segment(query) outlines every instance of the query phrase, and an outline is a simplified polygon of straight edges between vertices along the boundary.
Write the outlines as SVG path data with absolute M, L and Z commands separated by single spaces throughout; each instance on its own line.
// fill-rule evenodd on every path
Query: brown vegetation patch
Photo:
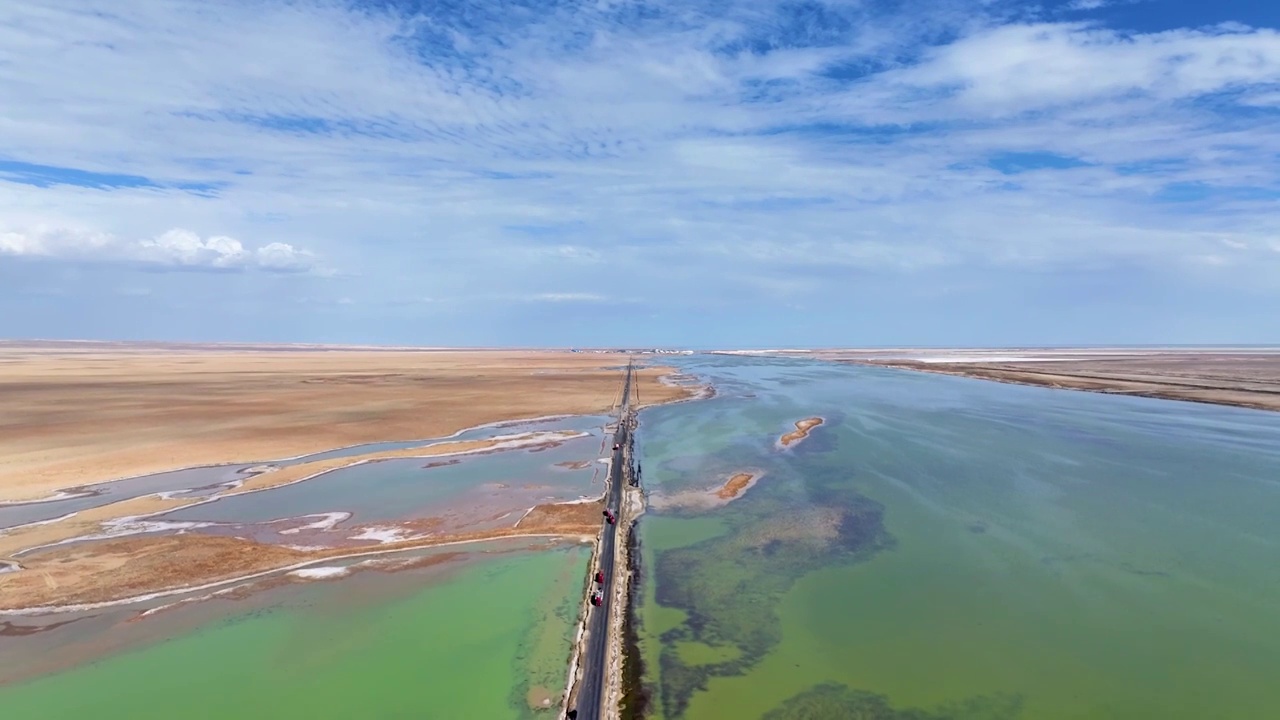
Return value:
M 824 423 L 824 419 L 820 417 L 813 417 L 794 422 L 795 430 L 782 435 L 779 441 L 781 446 L 785 448 L 799 442 L 808 437 L 811 430 Z
M 188 534 L 164 537 L 132 537 L 40 551 L 24 559 L 27 570 L 0 576 L 0 605 L 11 608 L 56 604 L 69 605 L 136 596 L 183 585 L 214 582 L 281 567 L 302 561 L 308 556 L 302 552 L 230 537 Z
M 743 472 L 733 475 L 716 493 L 717 497 L 724 500 L 732 500 L 754 484 L 755 474 Z
M 591 502 L 559 503 L 545 504 L 536 506 L 516 524 L 520 529 L 530 531 L 543 528 L 579 527 L 597 529 L 603 521 L 602 512 L 604 506 L 603 499 Z
M 118 502 L 82 511 L 69 518 L 45 524 L 21 526 L 0 531 L 0 558 L 8 557 L 24 550 L 102 532 L 102 523 L 109 520 L 153 514 L 181 508 L 199 502 L 192 499 L 165 499 L 152 495 Z M 13 573 L 0 574 L 0 582 L 5 577 Z
M 24 556 L 24 570 L 0 575 L 0 608 L 44 607 L 105 602 L 233 580 L 294 565 L 366 554 L 379 554 L 504 538 L 540 535 L 588 538 L 599 531 L 601 502 L 538 505 L 518 527 L 443 533 L 407 540 L 304 551 L 232 537 L 188 533 L 164 536 L 143 535 L 50 548 Z M 410 532 L 431 531 L 440 521 L 429 518 L 396 525 Z M 443 561 L 426 558 L 408 564 L 413 567 L 424 567 Z

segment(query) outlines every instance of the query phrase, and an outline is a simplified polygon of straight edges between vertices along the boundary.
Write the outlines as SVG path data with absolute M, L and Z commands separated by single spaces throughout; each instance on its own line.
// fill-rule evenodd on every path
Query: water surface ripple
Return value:
M 642 522 L 646 578 L 641 616 L 644 655 L 654 704 L 664 718 L 906 718 L 936 720 L 1110 718 L 1280 718 L 1280 542 L 1280 415 L 1244 409 L 1008 385 L 953 377 L 787 359 L 704 356 L 673 361 L 721 386 L 713 400 L 645 410 L 638 439 L 646 483 L 655 497 L 711 487 L 741 467 L 764 469 L 764 480 L 727 506 L 656 510 Z M 775 440 L 798 420 L 812 415 L 828 419 L 796 448 L 779 452 Z

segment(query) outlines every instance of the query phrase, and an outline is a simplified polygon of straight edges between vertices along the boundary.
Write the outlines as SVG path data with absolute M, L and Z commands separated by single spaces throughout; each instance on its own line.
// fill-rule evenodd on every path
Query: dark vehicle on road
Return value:
M 600 606 L 602 603 L 602 595 L 598 592 L 594 592 L 591 596 L 590 601 L 593 606 Z
M 607 509 L 603 511 L 604 518 L 605 517 L 607 522 L 611 525 L 615 523 L 616 517 L 612 510 Z
M 597 571 L 595 574 L 595 582 L 599 584 L 604 584 L 604 575 L 602 571 Z

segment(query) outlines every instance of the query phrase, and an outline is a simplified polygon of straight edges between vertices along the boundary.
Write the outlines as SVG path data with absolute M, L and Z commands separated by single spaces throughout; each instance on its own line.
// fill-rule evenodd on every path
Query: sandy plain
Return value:
M 528 351 L 448 351 L 297 349 L 224 350 L 215 346 L 39 345 L 0 342 L 0 501 L 36 500 L 62 489 L 102 481 L 207 464 L 266 461 L 365 443 L 440 437 L 481 424 L 551 415 L 607 412 L 618 398 L 624 355 Z M 644 368 L 639 371 L 641 397 L 648 404 L 684 399 L 691 391 L 657 381 L 668 369 Z
M 816 351 L 808 357 L 985 379 L 1011 383 L 1234 406 L 1280 411 L 1280 349 L 1260 348 L 1224 348 L 1202 349 L 1164 348 L 1111 348 L 1103 349 L 1033 349 L 880 351 Z
M 36 501 L 85 484 L 200 465 L 280 459 L 364 443 L 446 437 L 469 427 L 545 416 L 606 413 L 620 400 L 622 355 L 534 351 L 403 350 L 38 343 L 0 343 L 0 501 Z M 108 602 L 151 593 L 163 593 L 337 557 L 525 535 L 591 536 L 598 527 L 599 502 L 536 507 L 510 526 L 475 532 L 433 533 L 402 540 L 308 551 L 197 533 L 112 537 L 52 547 L 43 546 L 112 530 L 111 523 L 132 522 L 193 503 L 151 495 L 103 505 L 56 521 L 0 531 L 0 558 L 17 562 L 15 571 L 0 573 L 0 608 L 10 609 Z M 414 448 L 322 460 L 256 474 L 228 494 L 265 490 L 361 461 L 499 451 L 504 445 L 553 444 L 566 438 L 555 433 L 525 434 L 508 441 L 438 441 Z M 668 368 L 642 368 L 637 372 L 640 395 L 647 405 L 686 399 L 700 390 L 662 382 Z

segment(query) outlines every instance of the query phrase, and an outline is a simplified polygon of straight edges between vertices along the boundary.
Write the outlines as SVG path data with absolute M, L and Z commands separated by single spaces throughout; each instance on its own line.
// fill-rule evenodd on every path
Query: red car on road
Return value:
M 595 575 L 595 582 L 599 584 L 604 584 L 604 575 L 602 571 L 597 571 Z
M 602 603 L 602 597 L 600 593 L 596 592 L 591 595 L 590 601 L 593 606 L 600 606 Z
M 611 525 L 615 523 L 616 517 L 612 511 L 608 509 L 605 509 L 603 514 L 607 522 Z

